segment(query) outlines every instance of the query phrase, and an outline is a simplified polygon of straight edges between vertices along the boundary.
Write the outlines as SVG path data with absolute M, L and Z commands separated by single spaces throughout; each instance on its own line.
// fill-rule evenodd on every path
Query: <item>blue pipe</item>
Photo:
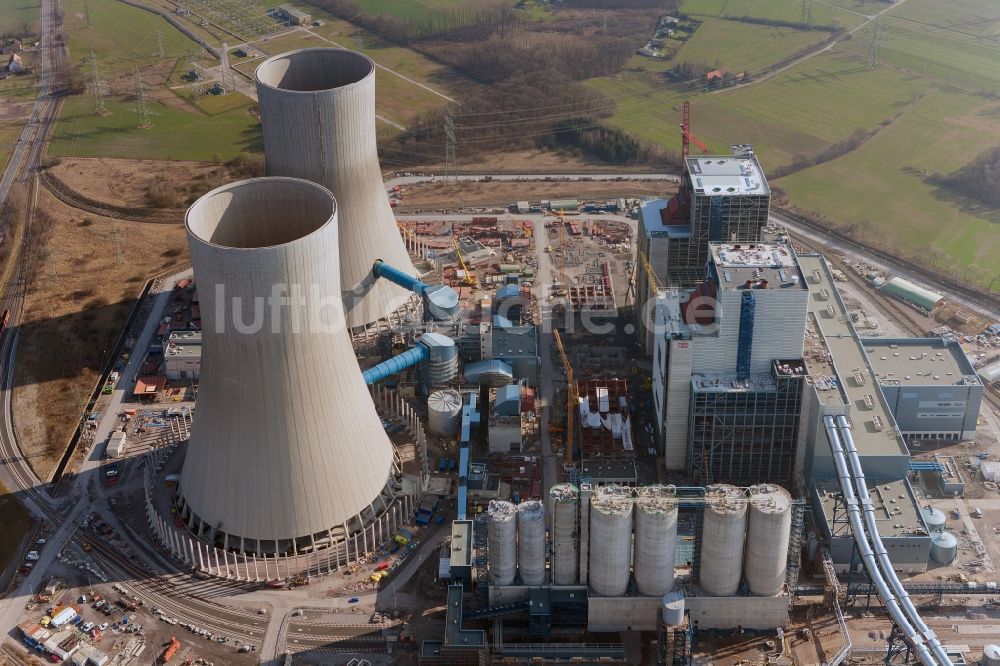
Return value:
M 373 268 L 374 275 L 379 278 L 383 278 L 408 290 L 418 295 L 422 295 L 427 289 L 428 285 L 417 278 L 410 275 L 391 266 L 381 259 L 375 261 Z
M 363 371 L 363 375 L 366 385 L 374 384 L 390 376 L 424 361 L 429 357 L 429 349 L 420 343 L 402 353 Z

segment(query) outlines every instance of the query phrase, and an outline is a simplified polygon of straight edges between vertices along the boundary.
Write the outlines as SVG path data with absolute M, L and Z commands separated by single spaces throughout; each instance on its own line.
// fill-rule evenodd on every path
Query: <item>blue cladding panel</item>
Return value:
M 737 363 L 737 375 L 739 379 L 747 379 L 750 374 L 755 308 L 755 297 L 752 290 L 743 291 L 741 302 Z
M 718 196 L 710 197 L 709 224 L 709 241 L 714 242 L 720 242 L 724 240 L 723 235 L 723 217 L 725 201 L 723 197 Z

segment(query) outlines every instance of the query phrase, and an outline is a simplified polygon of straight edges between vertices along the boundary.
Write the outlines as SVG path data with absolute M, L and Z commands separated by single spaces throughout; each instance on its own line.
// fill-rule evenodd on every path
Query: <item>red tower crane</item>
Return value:
M 690 102 L 685 99 L 682 109 L 682 122 L 680 126 L 681 130 L 682 146 L 682 168 L 686 170 L 686 159 L 689 155 L 691 142 L 695 143 L 702 151 L 706 155 L 709 151 L 708 146 L 690 132 Z

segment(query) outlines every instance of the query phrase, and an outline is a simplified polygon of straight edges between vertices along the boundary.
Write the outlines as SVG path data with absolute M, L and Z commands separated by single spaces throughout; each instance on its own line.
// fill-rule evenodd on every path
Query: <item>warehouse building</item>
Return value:
M 311 15 L 288 5 L 283 5 L 278 8 L 277 13 L 280 19 L 286 22 L 290 25 L 307 25 L 311 20 Z
M 983 392 L 983 386 L 974 368 L 958 342 L 953 338 L 879 339 L 862 339 L 868 360 L 875 372 L 876 379 L 901 433 L 907 441 L 930 440 L 957 440 L 974 438 Z

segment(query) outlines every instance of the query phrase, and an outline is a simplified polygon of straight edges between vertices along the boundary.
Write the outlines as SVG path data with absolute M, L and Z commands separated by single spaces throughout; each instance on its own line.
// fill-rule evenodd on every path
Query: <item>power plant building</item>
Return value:
M 693 471 L 691 443 L 697 424 L 699 437 L 714 436 L 710 425 L 731 429 L 730 439 L 739 449 L 744 418 L 757 419 L 757 406 L 788 434 L 796 427 L 796 404 L 791 392 L 777 393 L 777 388 L 789 389 L 796 375 L 775 371 L 775 360 L 792 367 L 801 356 L 809 292 L 793 249 L 787 244 L 714 244 L 710 245 L 706 280 L 694 290 L 666 290 L 658 295 L 652 378 L 653 400 L 657 421 L 658 437 L 665 453 L 667 469 Z M 743 480 L 748 483 L 780 479 L 753 474 Z M 698 407 L 700 421 L 696 424 L 690 422 L 693 407 Z M 719 419 L 713 421 L 713 404 L 720 408 Z M 787 450 L 789 437 L 783 436 L 782 452 Z M 769 464 L 762 464 L 761 469 L 780 469 Z M 767 375 L 775 386 L 771 391 Z M 739 454 L 735 450 L 721 456 Z

